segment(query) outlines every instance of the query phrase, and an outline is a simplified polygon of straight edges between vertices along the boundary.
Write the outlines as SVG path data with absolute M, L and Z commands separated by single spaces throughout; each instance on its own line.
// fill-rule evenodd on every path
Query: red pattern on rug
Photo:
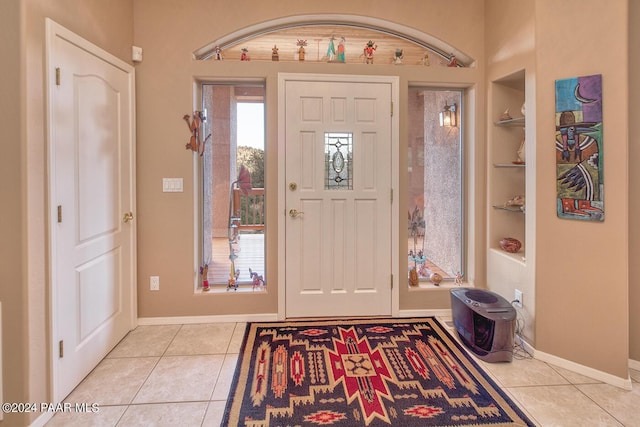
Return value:
M 222 425 L 255 427 L 308 425 L 346 427 L 457 425 L 482 426 L 498 426 L 533 425 L 436 320 L 432 318 L 412 319 L 343 320 L 248 324 L 246 334 Z

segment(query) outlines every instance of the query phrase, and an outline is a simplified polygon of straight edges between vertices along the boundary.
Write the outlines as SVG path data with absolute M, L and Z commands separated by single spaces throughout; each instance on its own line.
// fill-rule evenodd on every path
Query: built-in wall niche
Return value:
M 525 75 L 523 70 L 491 82 L 491 103 L 490 118 L 492 122 L 488 143 L 490 164 L 489 165 L 489 203 L 491 207 L 489 213 L 489 230 L 488 234 L 489 248 L 522 263 L 526 260 L 526 157 L 524 153 L 525 142 L 526 112 L 524 108 L 525 98 Z M 500 242 L 506 238 L 517 239 L 521 244 L 520 249 L 514 252 L 505 249 Z

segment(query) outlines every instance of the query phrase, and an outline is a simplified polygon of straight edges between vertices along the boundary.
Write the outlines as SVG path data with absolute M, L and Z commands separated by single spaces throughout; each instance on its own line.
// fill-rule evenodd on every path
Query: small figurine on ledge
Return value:
M 241 61 L 250 61 L 250 58 L 248 54 L 248 48 L 244 47 L 246 48 L 242 48 Z
M 365 63 L 368 64 L 373 64 L 373 57 L 374 53 L 377 48 L 377 45 L 371 40 L 369 40 L 364 50 Z
M 221 46 L 215 46 L 214 51 L 214 60 L 221 60 L 223 59 L 222 50 L 220 47 Z
M 305 51 L 304 47 L 307 46 L 307 42 L 306 40 L 298 39 L 297 42 L 297 46 L 299 47 L 298 51 L 299 59 L 301 62 L 305 60 Z
M 275 44 L 272 49 L 272 61 L 279 61 L 279 54 L 278 52 L 279 50 Z
M 398 48 L 395 50 L 394 59 L 394 64 L 397 65 L 402 65 L 403 54 L 403 50 Z
M 454 54 L 452 53 L 451 52 L 450 60 L 447 66 L 450 67 L 457 67 L 458 65 L 457 60 Z

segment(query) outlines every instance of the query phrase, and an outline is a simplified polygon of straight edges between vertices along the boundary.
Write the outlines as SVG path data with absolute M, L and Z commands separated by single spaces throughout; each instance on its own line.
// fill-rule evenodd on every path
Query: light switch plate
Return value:
M 163 178 L 163 192 L 183 192 L 183 178 Z

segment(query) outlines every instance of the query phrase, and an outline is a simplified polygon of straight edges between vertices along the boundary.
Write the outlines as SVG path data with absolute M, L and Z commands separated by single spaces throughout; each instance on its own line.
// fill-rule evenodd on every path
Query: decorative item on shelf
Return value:
M 525 138 L 524 136 L 519 147 L 516 153 L 517 154 L 517 158 L 518 160 L 513 163 L 518 164 L 525 164 L 526 160 L 526 149 Z
M 221 46 L 215 46 L 214 51 L 214 60 L 223 60 L 223 58 L 222 49 L 219 47 Z
M 233 260 L 231 264 L 229 279 L 228 280 L 227 292 L 228 290 L 232 289 L 237 292 L 238 284 L 239 286 L 238 279 L 240 274 L 240 270 L 238 269 L 234 269 L 234 265 Z
M 426 66 L 430 66 L 430 61 L 428 52 L 425 52 L 420 62 L 421 65 Z
M 505 251 L 511 253 L 516 253 L 521 249 L 522 245 L 520 241 L 514 238 L 510 237 L 505 237 L 499 241 L 500 247 Z
M 345 37 L 341 37 L 337 48 L 336 61 L 341 63 L 345 63 L 346 61 L 346 48 L 345 44 L 346 40 Z
M 375 50 L 377 49 L 377 45 L 371 40 L 369 40 L 366 45 L 363 51 L 365 62 L 367 64 L 373 64 L 374 54 Z
M 402 65 L 402 59 L 404 58 L 403 51 L 402 49 L 396 48 L 395 51 L 393 60 L 395 65 Z
M 279 50 L 275 44 L 274 45 L 272 49 L 272 61 L 279 61 Z
M 443 110 L 439 114 L 439 122 L 441 127 L 457 127 L 457 104 L 448 105 L 446 101 Z
M 242 53 L 241 54 L 241 61 L 250 61 L 250 58 L 248 54 L 248 47 L 247 49 L 246 47 L 241 49 Z
M 425 222 L 424 217 L 421 210 L 416 206 L 412 212 L 408 213 L 408 234 L 413 238 L 414 248 L 408 252 L 409 260 L 414 263 L 413 268 L 417 269 L 419 265 L 423 265 L 426 261 L 426 256 L 424 256 L 424 244 Z M 417 247 L 418 237 L 423 237 L 422 249 L 418 251 Z
M 434 272 L 429 276 L 430 280 L 435 286 L 439 286 L 443 279 L 442 275 L 436 272 Z
M 336 40 L 334 35 L 332 35 L 329 40 L 329 42 L 327 50 L 327 61 L 330 62 L 335 62 L 336 60 L 336 52 L 335 45 L 334 41 Z
M 506 202 L 505 201 L 504 207 L 523 207 L 525 204 L 525 196 L 521 195 L 516 195 L 511 199 Z
M 459 271 L 457 271 L 455 275 L 455 284 L 458 285 L 462 285 L 463 283 L 463 274 Z
M 204 263 L 200 268 L 200 274 L 202 277 L 202 287 L 204 292 L 208 292 L 210 289 L 208 279 L 208 263 Z
M 451 52 L 449 63 L 446 65 L 449 67 L 457 67 L 458 65 L 457 60 L 454 54 L 452 53 Z
M 191 150 L 203 156 L 206 142 L 211 137 L 211 133 L 202 141 L 202 122 L 206 120 L 206 118 L 202 111 L 194 111 L 190 121 L 190 116 L 187 114 L 183 116 L 183 120 L 186 122 L 191 134 L 190 141 L 185 146 L 186 150 Z
M 251 176 L 249 171 L 244 165 L 240 165 L 237 180 L 230 184 L 229 203 L 228 230 L 229 256 L 229 260 L 231 261 L 229 282 L 228 289 L 234 286 L 237 290 L 237 279 L 240 273 L 240 270 L 235 268 L 235 260 L 238 257 L 236 248 L 233 246 L 238 242 L 239 236 L 239 226 L 242 220 L 240 216 L 233 211 L 233 202 L 234 196 L 233 194 L 236 184 L 243 195 L 248 195 L 252 188 Z M 235 282 L 232 284 L 232 278 Z
M 298 53 L 298 60 L 300 61 L 304 61 L 305 59 L 305 46 L 307 46 L 307 40 L 305 39 L 297 39 Z
M 509 108 L 507 108 L 502 114 L 499 119 L 500 121 L 504 121 L 511 120 L 513 119 L 511 115 L 510 116 Z
M 409 285 L 415 287 L 416 285 L 417 287 L 419 283 L 418 272 L 417 274 L 417 269 L 414 267 L 413 269 L 412 267 L 409 273 Z
M 252 290 L 256 291 L 255 290 L 256 288 L 260 290 L 266 287 L 266 284 L 262 275 L 258 275 L 258 273 L 249 268 L 249 274 L 252 280 Z

